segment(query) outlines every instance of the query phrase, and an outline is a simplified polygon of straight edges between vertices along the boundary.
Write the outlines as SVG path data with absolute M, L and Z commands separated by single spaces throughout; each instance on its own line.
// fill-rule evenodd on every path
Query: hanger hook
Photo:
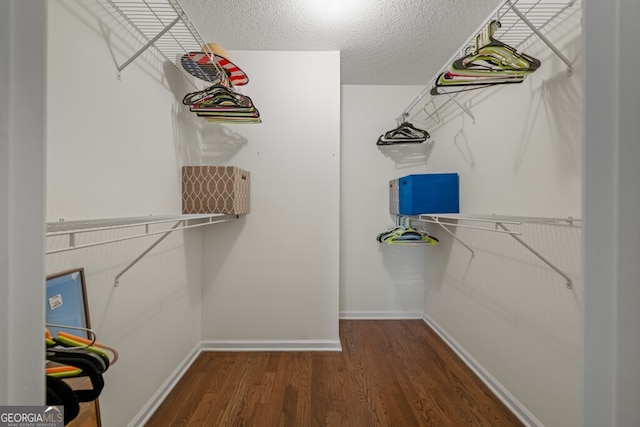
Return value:
M 97 338 L 96 334 L 95 333 L 92 329 L 83 327 L 80 327 L 65 325 L 46 323 L 45 326 L 49 327 L 53 327 L 63 329 L 68 329 L 79 330 L 87 332 L 90 334 L 90 338 L 91 343 L 86 346 L 87 347 L 91 346 L 96 342 Z
M 406 122 L 409 115 L 409 113 L 408 112 L 404 112 L 396 119 L 397 123 L 397 126 L 399 126 L 403 123 Z

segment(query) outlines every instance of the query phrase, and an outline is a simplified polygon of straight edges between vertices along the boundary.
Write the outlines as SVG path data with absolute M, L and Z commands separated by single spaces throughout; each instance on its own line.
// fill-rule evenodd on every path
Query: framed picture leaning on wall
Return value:
M 85 279 L 84 268 L 76 268 L 46 276 L 46 320 L 47 328 L 52 336 L 57 336 L 60 331 L 69 333 L 87 339 L 92 339 L 86 330 L 72 328 L 82 328 L 87 329 L 91 328 Z M 101 427 L 100 409 L 98 399 L 88 402 L 80 402 L 80 414 L 67 425 L 75 427 Z M 85 376 L 84 377 L 66 378 L 63 380 L 74 390 L 85 389 L 88 380 Z M 62 327 L 62 325 L 72 327 L 68 328 Z

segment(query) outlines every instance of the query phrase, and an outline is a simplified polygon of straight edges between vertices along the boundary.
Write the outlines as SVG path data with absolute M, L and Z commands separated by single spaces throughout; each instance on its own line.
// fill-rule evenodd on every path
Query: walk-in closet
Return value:
M 634 222 L 640 207 L 638 183 L 640 89 L 631 79 L 639 65 L 640 2 L 633 0 L 485 0 L 478 2 L 403 1 L 396 4 L 405 22 L 389 17 L 383 25 L 371 25 L 369 16 L 384 20 L 386 2 L 273 2 L 177 0 L 11 0 L 0 3 L 0 129 L 0 275 L 0 340 L 0 410 L 4 414 L 23 406 L 63 405 L 69 426 L 254 425 L 488 425 L 623 427 L 640 424 L 639 317 L 640 233 Z M 373 54 L 355 42 L 362 32 L 386 39 Z M 399 44 L 395 39 L 422 31 L 434 40 Z M 323 34 L 302 47 L 293 41 L 321 28 Z M 389 47 L 409 56 L 399 65 Z M 262 26 L 276 27 L 288 23 L 273 37 Z

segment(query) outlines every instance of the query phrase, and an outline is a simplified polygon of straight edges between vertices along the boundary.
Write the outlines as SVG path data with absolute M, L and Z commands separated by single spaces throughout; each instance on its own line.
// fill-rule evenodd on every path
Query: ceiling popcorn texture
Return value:
M 303 51 L 341 50 L 341 84 L 358 85 L 424 85 L 435 75 L 499 4 L 499 0 L 339 0 L 198 0 L 179 0 L 181 4 L 205 41 L 218 43 L 228 50 Z

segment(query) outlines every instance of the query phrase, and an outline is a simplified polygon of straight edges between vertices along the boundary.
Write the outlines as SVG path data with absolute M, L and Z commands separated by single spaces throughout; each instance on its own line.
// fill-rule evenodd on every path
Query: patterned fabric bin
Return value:
M 250 210 L 250 172 L 234 166 L 182 166 L 182 214 L 214 213 L 233 214 L 248 214 Z

